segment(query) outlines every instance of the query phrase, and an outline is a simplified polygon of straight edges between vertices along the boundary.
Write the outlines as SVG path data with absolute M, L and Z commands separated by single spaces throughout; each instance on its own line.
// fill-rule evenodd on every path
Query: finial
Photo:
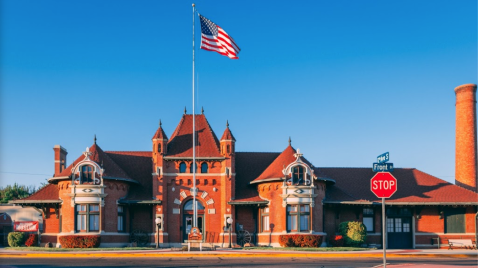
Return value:
M 229 126 L 228 119 L 226 122 L 226 126 L 228 129 Z
M 288 141 L 290 147 L 291 144 L 291 137 L 289 135 L 289 140 Z
M 96 144 L 97 138 L 96 137 L 96 133 L 94 136 L 94 144 Z
M 162 123 L 160 118 L 159 123 L 159 127 L 162 127 Z
M 192 6 L 195 7 L 195 4 L 193 2 Z
M 204 110 L 202 106 L 201 110 L 201 114 L 204 114 Z
M 184 114 L 186 114 L 187 113 L 186 106 L 184 109 Z

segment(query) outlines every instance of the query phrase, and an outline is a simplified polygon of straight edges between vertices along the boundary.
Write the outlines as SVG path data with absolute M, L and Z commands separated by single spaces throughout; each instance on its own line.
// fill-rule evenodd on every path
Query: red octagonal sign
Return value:
M 397 182 L 396 178 L 392 176 L 393 175 L 388 172 L 378 172 L 371 180 L 371 190 L 377 197 L 382 198 L 390 198 L 397 190 Z

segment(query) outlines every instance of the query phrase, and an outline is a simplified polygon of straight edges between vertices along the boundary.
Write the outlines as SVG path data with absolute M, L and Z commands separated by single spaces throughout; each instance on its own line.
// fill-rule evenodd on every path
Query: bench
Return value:
M 471 239 L 450 239 L 448 240 L 449 248 L 447 249 L 452 250 L 452 247 L 459 247 L 467 249 L 476 249 L 476 244 L 473 243 Z

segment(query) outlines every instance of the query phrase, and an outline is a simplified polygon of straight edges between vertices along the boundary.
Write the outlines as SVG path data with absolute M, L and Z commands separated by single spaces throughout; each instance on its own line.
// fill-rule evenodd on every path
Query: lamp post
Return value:
M 159 248 L 159 232 L 161 224 L 162 221 L 160 217 L 159 217 L 155 219 L 155 222 L 157 226 L 157 239 L 156 248 Z
M 227 220 L 227 222 L 229 225 L 229 247 L 227 248 L 232 248 L 232 240 L 231 236 L 232 226 L 233 221 L 231 217 L 230 216 Z

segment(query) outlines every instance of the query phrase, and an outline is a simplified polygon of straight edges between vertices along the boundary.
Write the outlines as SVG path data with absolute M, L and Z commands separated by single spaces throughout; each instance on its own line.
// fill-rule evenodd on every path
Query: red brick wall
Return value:
M 118 209 L 117 200 L 127 195 L 129 185 L 127 183 L 116 181 L 111 181 L 105 180 L 104 185 L 107 187 L 103 189 L 107 195 L 104 199 L 104 207 L 100 208 L 103 210 L 101 212 L 103 216 L 102 219 L 102 230 L 109 232 L 117 232 L 117 223 Z
M 59 225 L 60 223 L 59 216 L 58 219 L 55 213 L 55 209 L 52 207 L 48 207 L 46 210 L 45 217 L 43 221 L 43 231 L 41 232 L 48 233 L 59 233 Z

